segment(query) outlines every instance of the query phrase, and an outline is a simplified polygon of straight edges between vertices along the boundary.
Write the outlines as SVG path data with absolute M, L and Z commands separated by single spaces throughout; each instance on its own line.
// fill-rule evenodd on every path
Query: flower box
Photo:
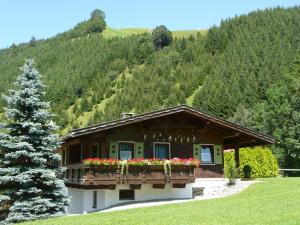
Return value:
M 165 173 L 165 170 L 164 165 L 147 165 L 146 167 L 145 165 L 144 172 L 145 170 L 145 174 L 154 173 Z
M 123 160 L 107 159 L 89 158 L 82 161 L 86 169 L 88 169 L 96 173 L 119 173 L 121 177 L 123 177 L 129 180 L 134 178 L 138 179 L 142 179 L 144 177 L 147 179 L 156 179 L 161 180 L 166 179 L 166 175 L 172 175 L 172 173 L 177 176 L 181 174 L 193 174 L 194 168 L 199 167 L 199 160 L 191 159 L 183 159 L 175 158 L 170 160 L 152 159 L 145 159 L 141 158 L 139 159 Z
M 195 167 L 194 166 L 182 165 L 171 165 L 171 173 L 184 173 L 186 174 L 193 173 Z

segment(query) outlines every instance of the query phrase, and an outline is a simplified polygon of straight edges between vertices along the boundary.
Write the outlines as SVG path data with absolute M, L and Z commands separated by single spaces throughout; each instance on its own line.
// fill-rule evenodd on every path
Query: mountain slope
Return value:
M 223 21 L 219 27 L 211 27 L 208 32 L 186 31 L 172 33 L 175 38 L 171 45 L 157 51 L 153 46 L 149 29 L 116 29 L 108 28 L 101 33 L 92 33 L 85 35 L 77 35 L 76 31 L 84 22 L 71 31 L 60 34 L 53 38 L 12 47 L 0 51 L 0 93 L 5 93 L 11 85 L 18 73 L 18 66 L 22 65 L 24 58 L 35 57 L 39 69 L 47 86 L 47 99 L 52 101 L 52 111 L 58 115 L 56 121 L 61 127 L 61 133 L 66 133 L 71 128 L 85 126 L 92 123 L 118 118 L 121 112 L 127 111 L 139 113 L 164 107 L 187 103 L 208 112 L 274 136 L 280 141 L 274 150 L 283 161 L 289 161 L 291 165 L 295 166 L 300 155 L 300 129 L 297 122 L 300 117 L 297 101 L 300 97 L 298 85 L 300 68 L 299 52 L 300 48 L 299 28 L 300 24 L 300 7 L 286 9 L 278 8 L 255 12 Z M 280 90 L 290 97 L 285 99 L 280 94 Z
M 176 35 L 182 38 L 175 39 L 173 45 L 161 51 L 155 51 L 152 45 L 151 36 L 149 32 L 144 33 L 145 29 L 118 29 L 107 28 L 102 34 L 98 33 L 94 33 L 74 38 L 68 38 L 68 32 L 60 34 L 56 37 L 50 39 L 38 41 L 33 44 L 24 44 L 6 49 L 0 51 L 0 77 L 2 81 L 0 85 L 0 92 L 4 94 L 6 90 L 11 87 L 18 72 L 18 68 L 23 62 L 24 58 L 35 57 L 38 69 L 39 69 L 47 86 L 47 99 L 53 102 L 52 109 L 60 117 L 57 117 L 57 122 L 62 128 L 63 134 L 73 127 L 84 126 L 90 123 L 118 117 L 120 112 L 124 110 L 134 110 L 133 108 L 121 107 L 114 112 L 109 108 L 110 114 L 106 113 L 107 109 L 106 105 L 120 92 L 123 96 L 128 84 L 132 85 L 136 81 L 141 78 L 137 73 L 143 73 L 143 70 L 150 68 L 153 60 L 160 60 L 160 63 L 170 63 L 168 71 L 173 70 L 173 66 L 181 61 L 183 50 L 189 59 L 188 51 L 195 47 L 186 48 L 187 43 L 194 43 L 196 38 L 201 38 L 196 31 L 176 31 Z M 135 111 L 140 112 L 161 107 L 161 103 L 156 103 L 148 107 L 141 106 L 136 108 Z M 146 97 L 156 102 L 161 101 L 159 92 L 155 99 L 150 96 Z M 150 78 L 152 85 L 159 85 L 160 81 Z M 165 72 L 161 80 L 172 79 Z M 171 86 L 175 86 L 177 80 L 173 80 Z M 182 39 L 186 34 L 189 38 Z M 72 29 L 72 35 L 77 36 Z M 167 91 L 171 88 L 166 87 Z M 194 79 L 198 79 L 196 75 Z

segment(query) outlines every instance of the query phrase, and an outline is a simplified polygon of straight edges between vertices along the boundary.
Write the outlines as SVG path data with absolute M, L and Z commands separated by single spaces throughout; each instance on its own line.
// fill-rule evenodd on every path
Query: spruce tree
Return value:
M 59 178 L 63 171 L 59 166 L 60 155 L 54 151 L 59 147 L 59 142 L 58 135 L 53 133 L 57 127 L 50 122 L 53 116 L 48 110 L 50 103 L 42 100 L 44 95 L 42 91 L 44 87 L 40 79 L 39 72 L 35 69 L 33 60 L 27 60 L 21 69 L 21 74 L 17 79 L 16 86 L 17 90 L 11 90 L 7 96 L 3 96 L 6 102 L 5 115 L 5 119 L 0 128 L 0 213 L 4 224 L 12 223 L 43 218 L 64 213 L 68 202 L 67 194 L 63 180 Z

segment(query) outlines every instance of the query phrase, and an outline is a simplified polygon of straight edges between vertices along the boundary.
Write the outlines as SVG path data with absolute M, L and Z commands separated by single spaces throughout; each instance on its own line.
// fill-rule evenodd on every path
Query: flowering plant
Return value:
M 166 161 L 158 158 L 153 158 L 151 159 L 147 159 L 148 163 L 148 165 L 164 165 L 164 161 Z
M 128 166 L 143 166 L 147 165 L 148 161 L 143 158 L 139 158 L 135 159 L 131 159 L 127 161 Z
M 91 158 L 87 158 L 82 161 L 83 165 L 89 167 L 106 166 L 118 166 L 119 164 L 119 160 L 111 159 L 107 159 Z
M 186 159 L 176 158 L 174 158 L 170 160 L 170 165 L 172 166 L 176 165 L 174 166 L 188 166 L 199 167 L 200 163 L 200 161 L 196 159 L 192 158 Z
M 146 169 L 148 165 L 149 166 L 162 166 L 166 174 L 167 173 L 171 173 L 171 168 L 173 167 L 178 169 L 178 166 L 199 167 L 200 163 L 200 161 L 196 159 L 191 158 L 187 159 L 174 158 L 169 160 L 165 159 L 160 159 L 156 158 L 148 159 L 141 158 L 126 160 L 106 159 L 92 158 L 88 158 L 82 161 L 82 162 L 84 166 L 89 167 L 100 167 L 104 166 L 106 168 L 118 167 L 120 170 L 122 175 L 127 174 L 128 174 L 129 169 L 131 173 L 135 171 L 139 173 Z M 147 169 L 153 170 L 154 168 L 150 169 L 150 167 Z M 141 168 L 137 170 L 136 171 L 137 168 Z M 134 169 L 130 170 L 130 168 Z

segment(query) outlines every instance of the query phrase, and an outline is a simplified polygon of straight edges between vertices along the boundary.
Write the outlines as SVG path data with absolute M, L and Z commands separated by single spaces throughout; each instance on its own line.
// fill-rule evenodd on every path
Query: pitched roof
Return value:
M 61 138 L 63 141 L 93 133 L 111 129 L 147 120 L 161 117 L 174 114 L 181 112 L 185 112 L 195 116 L 201 119 L 204 119 L 210 122 L 217 124 L 222 127 L 230 129 L 237 132 L 251 136 L 266 143 L 272 144 L 275 143 L 275 139 L 272 137 L 238 125 L 217 117 L 208 114 L 191 107 L 184 105 L 163 109 L 141 114 L 129 117 L 98 124 L 92 125 L 84 128 L 76 129 L 72 130 L 69 134 Z

